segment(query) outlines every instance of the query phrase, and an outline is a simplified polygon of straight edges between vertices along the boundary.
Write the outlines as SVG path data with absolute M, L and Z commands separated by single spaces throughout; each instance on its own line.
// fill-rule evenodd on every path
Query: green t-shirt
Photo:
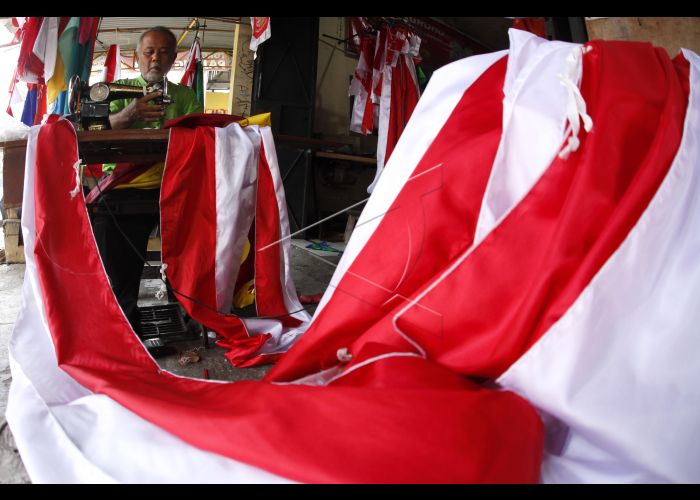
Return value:
M 174 102 L 166 106 L 165 114 L 162 120 L 155 122 L 136 121 L 128 127 L 131 129 L 138 129 L 161 128 L 165 121 L 182 116 L 190 114 L 203 112 L 203 106 L 197 99 L 196 93 L 188 87 L 168 81 L 168 93 Z M 110 113 L 116 113 L 122 110 L 131 103 L 134 99 L 118 99 L 110 102 Z M 141 75 L 138 78 L 117 80 L 112 83 L 141 87 L 147 83 Z M 110 172 L 114 170 L 116 164 L 103 164 L 103 172 Z
M 161 128 L 165 121 L 185 115 L 190 114 L 203 112 L 203 106 L 200 104 L 194 91 L 188 87 L 168 81 L 168 93 L 174 101 L 166 107 L 163 120 L 156 122 L 151 122 L 137 121 L 130 125 L 129 129 Z M 133 99 L 118 99 L 110 102 L 110 113 L 116 113 L 122 110 L 131 103 Z M 141 75 L 137 78 L 133 79 L 122 79 L 113 83 L 141 87 L 147 83 Z

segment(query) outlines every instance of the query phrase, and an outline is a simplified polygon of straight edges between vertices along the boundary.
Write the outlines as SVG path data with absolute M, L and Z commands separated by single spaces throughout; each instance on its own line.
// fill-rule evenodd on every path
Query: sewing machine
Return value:
M 114 100 L 121 99 L 137 98 L 156 91 L 162 91 L 162 96 L 152 100 L 157 104 L 169 105 L 174 101 L 168 94 L 168 83 L 166 78 L 159 82 L 149 83 L 141 87 L 104 82 L 96 83 L 91 86 L 86 82 L 82 82 L 77 74 L 70 79 L 68 91 L 68 108 L 70 113 L 66 118 L 73 122 L 77 129 L 90 131 L 110 129 L 109 114 L 109 103 Z

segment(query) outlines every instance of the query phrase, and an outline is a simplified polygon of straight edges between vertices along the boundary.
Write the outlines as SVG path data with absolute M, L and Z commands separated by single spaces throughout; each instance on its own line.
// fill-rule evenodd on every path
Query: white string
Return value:
M 577 46 L 571 52 L 567 58 L 567 64 L 568 68 L 567 75 L 558 74 L 557 77 L 562 85 L 567 89 L 568 97 L 566 114 L 567 116 L 568 125 L 565 132 L 565 136 L 569 136 L 566 145 L 563 147 L 558 156 L 563 159 L 567 159 L 571 152 L 577 151 L 580 145 L 579 135 L 580 127 L 580 120 L 583 121 L 585 131 L 589 133 L 593 126 L 593 122 L 591 118 L 587 113 L 587 107 L 578 87 L 578 82 L 580 78 L 582 56 L 591 50 L 591 47 Z
M 80 191 L 82 187 L 82 184 L 80 176 L 80 160 L 77 160 L 73 166 L 74 171 L 76 176 L 75 180 L 76 182 L 74 189 L 69 192 L 72 200 Z
M 352 356 L 349 352 L 347 347 L 338 349 L 336 354 L 339 361 L 342 362 L 348 362 L 352 360 Z

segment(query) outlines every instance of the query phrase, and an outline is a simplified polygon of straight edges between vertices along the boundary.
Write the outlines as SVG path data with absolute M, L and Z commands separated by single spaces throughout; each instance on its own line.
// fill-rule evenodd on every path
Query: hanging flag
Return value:
M 374 107 L 372 103 L 372 80 L 373 76 L 372 63 L 375 50 L 376 36 L 362 32 L 359 36 L 359 55 L 358 64 L 353 75 L 349 90 L 349 95 L 354 96 L 353 107 L 350 126 L 350 130 L 365 135 L 372 133 L 374 126 Z
M 101 76 L 101 81 L 106 82 L 112 82 L 121 78 L 121 66 L 120 47 L 116 43 L 109 46 Z
M 22 34 L 22 39 L 17 66 L 17 71 L 20 79 L 28 83 L 38 83 L 39 75 L 43 75 L 43 62 L 37 58 L 33 51 L 35 45 L 41 29 L 43 26 L 44 17 L 28 17 L 21 30 Z
M 270 17 L 251 17 L 252 33 L 250 48 L 251 50 L 256 51 L 258 46 L 271 37 L 271 32 Z
M 414 59 L 418 57 L 420 45 L 420 38 L 404 28 L 386 29 L 386 39 L 382 62 L 378 67 L 379 76 L 375 89 L 375 93 L 378 97 L 378 115 L 377 124 L 378 132 L 377 155 L 377 168 L 374 180 L 367 189 L 368 193 L 372 193 L 394 148 L 402 133 L 418 101 L 420 94 L 415 68 Z
M 198 101 L 204 106 L 204 92 L 203 67 L 200 44 L 198 38 L 195 38 L 192 44 L 185 67 L 185 71 L 180 81 L 180 84 L 186 85 L 194 90 L 197 96 Z
M 282 183 L 269 124 L 269 114 L 245 120 L 266 124 L 241 127 L 237 122 L 224 128 L 178 127 L 171 130 L 168 170 L 171 175 L 163 180 L 161 191 L 161 226 L 162 260 L 167 267 L 166 274 L 173 287 L 197 301 L 180 300 L 189 315 L 216 332 L 225 339 L 218 344 L 229 349 L 227 356 L 237 367 L 271 362 L 291 345 L 310 318 L 298 301 L 290 271 L 291 263 L 290 232 Z M 226 315 L 230 310 L 245 243 L 254 220 L 255 303 L 258 315 L 279 318 L 266 320 L 242 319 Z M 197 234 L 184 234 L 181 230 L 183 218 L 191 216 L 198 220 L 205 214 L 217 223 L 207 228 L 200 225 Z M 193 267 L 187 264 L 194 261 L 201 262 L 201 266 Z
M 377 160 L 377 170 L 373 181 L 368 188 L 368 193 L 372 192 L 382 173 L 385 163 L 389 158 L 419 99 L 420 90 L 414 61 L 418 60 L 421 39 L 406 28 L 383 26 L 372 35 L 368 23 L 365 30 L 359 33 L 359 42 L 360 54 L 357 67 L 350 85 L 349 95 L 355 96 L 350 124 L 350 130 L 367 135 L 378 129 Z

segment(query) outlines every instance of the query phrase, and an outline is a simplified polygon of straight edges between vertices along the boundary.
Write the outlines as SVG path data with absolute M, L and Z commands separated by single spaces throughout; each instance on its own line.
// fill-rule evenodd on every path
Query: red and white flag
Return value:
M 219 345 L 230 349 L 226 356 L 238 367 L 274 362 L 304 330 L 310 318 L 299 302 L 291 275 L 289 228 L 283 187 L 270 127 L 246 126 L 234 123 L 224 128 L 205 127 L 171 129 L 167 166 L 161 189 L 161 231 L 162 259 L 167 277 L 174 289 L 183 294 L 178 296 L 189 315 L 225 338 Z M 229 315 L 246 239 L 254 219 L 254 249 L 256 306 L 258 315 L 277 319 L 243 319 Z M 194 232 L 182 231 L 184 227 L 198 228 Z
M 63 119 L 30 129 L 23 210 L 23 232 L 27 262 L 23 305 L 9 347 L 13 378 L 6 416 L 31 479 L 36 482 L 225 482 L 697 482 L 700 457 L 700 393 L 692 381 L 700 377 L 697 294 L 700 289 L 700 234 L 700 115 L 698 89 L 700 58 L 689 50 L 673 60 L 650 44 L 594 41 L 582 46 L 542 40 L 524 33 L 511 36 L 511 50 L 460 60 L 435 72 L 361 217 L 311 326 L 262 381 L 229 383 L 181 378 L 162 371 L 136 338 L 108 286 L 79 191 L 73 196 L 78 155 L 74 129 Z M 198 218 L 198 246 L 216 248 L 216 218 L 212 193 L 200 205 L 210 215 Z M 229 151 L 212 131 L 201 148 Z M 245 176 L 231 180 L 231 191 L 248 198 Z M 213 193 L 212 172 L 206 168 L 198 181 Z M 249 133 L 236 129 L 225 136 L 244 145 Z M 163 181 L 180 171 L 167 166 Z M 196 266 L 216 267 L 205 259 Z
M 105 59 L 105 63 L 102 71 L 101 82 L 112 82 L 121 78 L 121 67 L 120 46 L 116 44 L 110 45 Z
M 250 50 L 257 51 L 258 46 L 271 37 L 271 25 L 269 17 L 251 17 L 250 19 L 252 28 L 252 32 L 250 46 Z
M 197 72 L 197 64 L 201 62 L 201 49 L 198 37 L 197 38 L 193 41 L 185 66 L 185 72 L 180 80 L 180 84 L 185 85 L 191 88 L 194 86 Z
M 377 158 L 377 169 L 374 180 L 368 188 L 368 193 L 372 192 L 382 173 L 385 164 L 390 156 L 416 105 L 420 95 L 414 63 L 414 58 L 418 57 L 420 38 L 404 29 L 385 27 L 371 35 L 364 31 L 360 36 L 360 57 L 350 85 L 349 95 L 355 96 L 350 125 L 350 130 L 364 134 L 370 134 L 376 127 L 378 131 Z
M 371 193 L 379 180 L 385 165 L 389 159 L 420 97 L 420 93 L 413 59 L 418 56 L 420 44 L 420 38 L 404 30 L 394 29 L 387 31 L 387 36 L 385 54 L 385 63 L 381 69 L 382 75 L 379 86 L 374 88 L 379 91 L 378 123 L 377 166 L 375 177 L 367 190 Z
M 374 126 L 374 106 L 372 100 L 372 82 L 373 72 L 372 63 L 375 50 L 376 36 L 363 33 L 359 35 L 360 40 L 359 45 L 359 54 L 358 64 L 353 75 L 349 90 L 349 95 L 354 97 L 352 113 L 350 126 L 350 130 L 359 133 L 366 135 L 372 133 Z

